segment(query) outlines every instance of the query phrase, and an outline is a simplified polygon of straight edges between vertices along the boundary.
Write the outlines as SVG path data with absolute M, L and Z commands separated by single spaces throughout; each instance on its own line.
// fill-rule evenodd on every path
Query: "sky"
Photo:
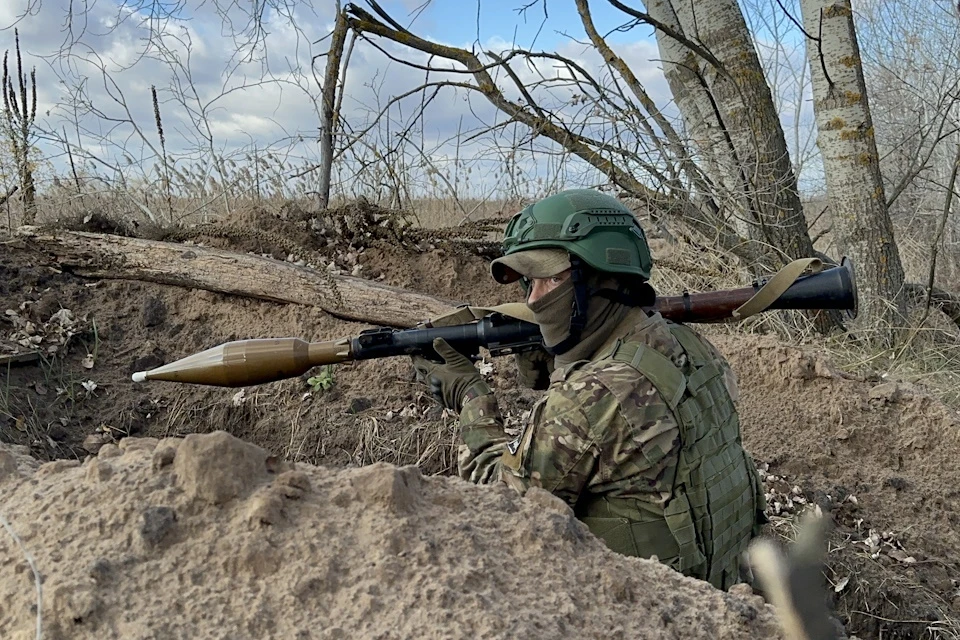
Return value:
M 54 171 L 65 171 L 64 136 L 75 154 L 85 155 L 87 168 L 105 175 L 154 165 L 161 152 L 150 88 L 157 89 L 166 153 L 179 158 L 180 166 L 198 165 L 207 177 L 216 170 L 210 161 L 215 154 L 232 159 L 272 149 L 289 175 L 318 161 L 319 82 L 334 16 L 334 0 L 271 0 L 267 2 L 116 0 L 0 0 L 0 50 L 13 52 L 14 27 L 19 30 L 25 67 L 36 67 L 38 82 L 37 126 L 44 132 L 35 142 Z M 525 0 L 432 0 L 382 0 L 380 5 L 400 23 L 424 38 L 459 47 L 503 51 L 513 46 L 562 53 L 596 73 L 603 63 L 586 41 L 572 0 L 537 2 L 522 11 Z M 505 128 L 499 137 L 465 141 L 465 135 L 503 120 L 502 114 L 477 94 L 446 90 L 429 107 L 415 141 L 417 152 L 390 161 L 411 166 L 424 187 L 432 166 L 453 184 L 480 191 L 503 186 L 504 148 L 519 132 Z M 401 95 L 424 81 L 426 72 L 391 61 L 387 54 L 361 41 L 354 47 L 345 79 L 343 118 L 356 132 L 394 96 Z M 625 32 L 615 31 L 625 18 L 607 2 L 591 2 L 595 23 L 618 53 L 630 64 L 655 102 L 671 114 L 671 96 L 661 70 L 651 27 L 641 26 Z M 390 111 L 392 123 L 369 134 L 367 145 L 354 146 L 353 162 L 377 166 L 377 153 L 390 146 L 421 100 L 412 95 Z M 520 170 L 528 188 L 555 176 L 562 161 L 548 153 L 550 146 L 533 144 Z M 346 188 L 373 188 L 387 178 L 369 170 L 364 182 L 340 175 Z M 426 57 L 389 42 L 381 44 L 389 54 L 428 64 Z M 250 9 L 265 6 L 262 32 L 250 32 Z M 573 118 L 569 92 L 556 92 L 558 111 Z M 525 82 L 537 81 L 536 71 L 521 64 L 514 67 Z M 149 8 L 175 8 L 174 16 L 148 15 Z M 561 73 L 545 62 L 538 71 L 548 75 Z M 518 91 L 504 84 L 508 98 L 519 99 Z M 572 179 L 596 180 L 589 172 Z
M 404 26 L 414 31 L 420 30 L 453 42 L 484 41 L 492 35 L 531 48 L 551 49 L 564 43 L 569 39 L 562 34 L 566 31 L 582 38 L 579 26 L 580 20 L 574 2 L 537 2 L 525 10 L 520 8 L 529 3 L 512 0 L 485 0 L 481 2 L 472 1 L 444 0 L 432 2 L 419 13 L 416 9 L 422 2 L 414 0 L 392 0 L 381 5 Z M 606 2 L 592 2 L 590 11 L 598 25 L 605 25 L 611 28 L 624 23 L 623 14 Z M 610 43 L 632 43 L 640 39 L 648 39 L 653 44 L 651 28 L 639 28 L 628 33 L 615 33 L 610 36 Z M 638 8 L 642 8 L 641 3 L 634 3 Z

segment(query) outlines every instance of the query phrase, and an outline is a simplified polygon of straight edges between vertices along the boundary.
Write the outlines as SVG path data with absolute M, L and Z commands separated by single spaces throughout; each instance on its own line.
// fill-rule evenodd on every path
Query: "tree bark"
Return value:
M 18 233 L 27 248 L 56 263 L 61 269 L 84 277 L 139 280 L 189 288 L 194 288 L 282 303 L 292 303 L 318 307 L 335 317 L 382 326 L 405 328 L 452 311 L 458 303 L 354 277 L 333 275 L 261 257 L 222 250 L 111 235 L 69 231 L 41 232 L 22 228 Z
M 712 169 L 714 182 L 724 184 L 740 215 L 745 216 L 745 227 L 750 237 L 768 244 L 781 252 L 784 262 L 814 255 L 783 130 L 762 68 L 737 0 L 648 0 L 650 14 L 711 53 L 720 66 L 695 55 L 689 47 L 659 31 L 657 36 L 668 82 L 697 145 L 710 160 L 707 167 Z
M 748 265 L 758 274 L 779 267 L 791 260 L 816 255 L 806 222 L 786 141 L 769 87 L 737 0 L 646 0 L 650 17 L 671 32 L 658 28 L 657 39 L 666 78 L 701 158 L 703 168 L 714 184 L 721 185 L 724 193 L 715 196 L 726 208 L 740 234 L 776 250 L 775 263 Z M 839 313 L 807 313 L 818 330 L 824 333 L 843 324 Z M 710 60 L 694 50 L 707 50 Z
M 658 47 L 663 64 L 664 75 L 682 116 L 686 131 L 696 149 L 697 155 L 703 170 L 715 184 L 724 185 L 724 190 L 729 192 L 732 188 L 730 182 L 731 172 L 722 159 L 729 155 L 729 145 L 718 117 L 718 113 L 709 93 L 701 80 L 699 69 L 703 61 L 688 47 L 674 36 L 657 29 L 656 36 Z M 684 35 L 683 28 L 670 0 L 648 0 L 646 4 L 650 17 L 677 34 Z M 714 197 L 720 200 L 722 194 L 715 192 Z M 736 224 L 741 233 L 747 230 Z
M 888 212 L 850 0 L 801 0 L 804 26 L 808 36 L 807 51 L 813 86 L 814 109 L 818 131 L 818 146 L 822 155 L 827 185 L 829 205 L 835 218 L 838 245 L 858 265 L 858 286 L 861 298 L 859 324 L 874 333 L 881 344 L 894 344 L 898 328 L 903 326 L 905 312 L 904 273 Z
M 331 44 L 327 56 L 321 100 L 320 145 L 320 164 L 319 207 L 324 208 L 329 206 L 333 159 L 333 139 L 338 119 L 336 95 L 337 83 L 347 31 L 347 23 L 345 14 L 342 10 L 338 12 L 331 38 Z

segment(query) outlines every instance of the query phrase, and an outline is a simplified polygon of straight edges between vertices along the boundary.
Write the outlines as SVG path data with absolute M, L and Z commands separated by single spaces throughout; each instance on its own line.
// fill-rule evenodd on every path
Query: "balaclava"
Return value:
M 631 308 L 619 301 L 596 294 L 602 290 L 615 291 L 619 289 L 617 281 L 606 274 L 590 271 L 586 276 L 587 298 L 587 317 L 578 342 L 568 350 L 555 356 L 555 366 L 559 368 L 579 360 L 589 359 L 608 338 L 612 330 L 622 321 Z M 570 278 L 553 290 L 534 302 L 527 305 L 533 313 L 535 320 L 540 326 L 545 345 L 549 349 L 558 345 L 570 334 L 570 327 L 575 295 L 574 280 Z

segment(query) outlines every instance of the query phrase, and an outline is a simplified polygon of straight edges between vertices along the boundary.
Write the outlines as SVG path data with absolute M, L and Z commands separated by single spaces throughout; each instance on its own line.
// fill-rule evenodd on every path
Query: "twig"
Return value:
M 947 221 L 951 212 L 955 186 L 960 168 L 960 144 L 958 144 L 945 197 L 942 215 L 936 236 L 931 247 L 931 257 L 927 285 L 927 293 L 921 325 L 928 317 L 932 300 L 939 247 L 942 241 Z
M 655 28 L 689 49 L 711 64 L 720 75 L 732 80 L 729 73 L 717 57 L 705 47 L 695 42 L 680 32 L 653 18 L 648 14 L 629 7 L 618 0 L 608 0 L 611 5 L 623 12 Z
M 0 205 L 5 204 L 9 199 L 11 197 L 18 191 L 20 185 L 14 185 L 9 189 L 8 189 L 7 193 L 0 197 Z
M 41 640 L 42 636 L 42 584 L 40 574 L 36 566 L 35 560 L 27 550 L 7 519 L 1 512 L 0 514 L 0 522 L 19 547 L 30 567 L 34 575 L 37 598 L 36 639 Z
M 819 37 L 815 39 L 817 43 L 818 54 L 819 60 L 824 77 L 831 91 L 832 91 L 834 84 L 829 76 L 822 48 L 822 32 L 824 16 L 823 8 L 821 8 L 819 13 L 818 28 Z

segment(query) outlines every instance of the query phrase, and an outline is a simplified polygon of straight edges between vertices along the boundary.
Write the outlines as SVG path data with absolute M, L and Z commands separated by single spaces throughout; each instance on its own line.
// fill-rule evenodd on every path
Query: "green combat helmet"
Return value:
M 634 215 L 614 197 L 590 189 L 575 189 L 560 192 L 528 206 L 513 217 L 507 225 L 502 245 L 505 258 L 518 252 L 536 249 L 563 249 L 597 271 L 636 276 L 649 281 L 652 264 L 651 253 L 644 233 Z M 500 283 L 514 282 L 520 276 L 509 267 L 510 260 L 497 259 L 491 267 L 493 277 Z
M 578 343 L 587 321 L 589 298 L 596 293 L 633 306 L 642 299 L 651 304 L 656 295 L 646 282 L 650 277 L 652 259 L 645 235 L 633 213 L 613 197 L 593 190 L 577 189 L 561 192 L 532 204 L 515 215 L 507 225 L 503 242 L 504 256 L 493 261 L 491 271 L 494 279 L 503 284 L 520 280 L 526 290 L 529 285 L 528 277 L 549 277 L 570 268 L 574 289 L 568 336 L 558 344 L 546 349 L 553 355 L 565 353 Z M 624 277 L 618 291 L 589 291 L 584 270 L 588 267 L 598 271 Z M 630 291 L 644 291 L 640 297 Z

